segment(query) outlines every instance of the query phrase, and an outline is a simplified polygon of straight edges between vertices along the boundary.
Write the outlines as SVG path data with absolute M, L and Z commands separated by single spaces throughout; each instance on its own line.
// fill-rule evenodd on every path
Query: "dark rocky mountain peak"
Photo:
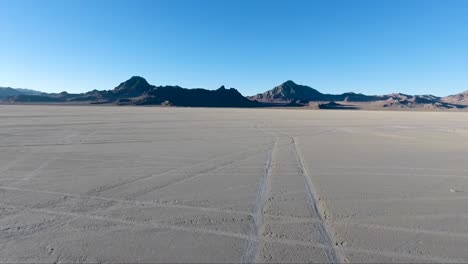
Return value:
M 266 92 L 249 97 L 252 100 L 256 100 L 260 102 L 276 104 L 286 104 L 297 101 L 302 100 L 315 101 L 328 100 L 327 96 L 312 88 L 308 86 L 299 85 L 292 81 L 289 80 L 281 84 Z
M 132 76 L 131 78 L 124 82 L 125 83 L 129 84 L 130 85 L 136 84 L 140 83 L 145 85 L 149 85 L 149 84 L 146 79 L 140 76 Z
M 127 80 L 128 81 L 123 82 L 113 89 L 112 92 L 120 97 L 125 96 L 137 96 L 152 89 L 154 86 L 150 85 L 143 77 L 138 76 L 134 76 Z
M 294 82 L 295 81 L 290 80 L 287 80 L 287 81 L 281 84 L 280 86 L 290 87 L 294 87 L 299 85 Z

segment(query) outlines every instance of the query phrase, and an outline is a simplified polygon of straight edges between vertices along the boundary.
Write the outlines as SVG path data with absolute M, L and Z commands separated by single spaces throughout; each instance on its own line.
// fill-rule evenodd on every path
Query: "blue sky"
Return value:
M 154 85 L 176 84 L 190 88 L 200 87 L 214 89 L 222 85 L 236 88 L 245 95 L 251 95 L 271 88 L 290 79 L 328 93 L 339 93 L 351 91 L 373 94 L 397 93 L 445 95 L 468 90 L 468 1 L 462 0 L 433 1 L 427 0 L 316 1 L 170 0 L 133 1 L 105 0 L 90 1 L 64 0 L 51 1 L 43 0 L 0 0 L 0 86 L 38 89 L 48 92 L 82 92 L 94 89 L 110 89 L 134 75 L 141 75 Z

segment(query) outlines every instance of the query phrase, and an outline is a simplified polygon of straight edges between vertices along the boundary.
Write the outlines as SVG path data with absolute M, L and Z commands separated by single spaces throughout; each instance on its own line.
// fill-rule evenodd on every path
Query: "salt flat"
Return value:
M 468 262 L 468 112 L 443 112 L 325 111 L 273 109 L 222 109 L 133 107 L 0 105 L 0 262 L 315 262 Z

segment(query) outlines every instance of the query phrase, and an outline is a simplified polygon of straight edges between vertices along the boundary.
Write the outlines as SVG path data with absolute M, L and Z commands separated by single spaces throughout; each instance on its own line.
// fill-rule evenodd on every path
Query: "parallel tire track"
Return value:
M 52 215 L 67 216 L 74 218 L 82 217 L 100 221 L 106 221 L 140 227 L 149 227 L 177 231 L 183 231 L 192 233 L 213 235 L 247 240 L 252 238 L 250 236 L 243 234 L 217 230 L 211 230 L 202 228 L 178 226 L 172 225 L 161 224 L 153 222 L 142 222 L 108 217 L 104 216 L 79 213 L 63 212 L 53 210 L 32 208 L 25 206 L 13 206 L 0 204 L 0 207 L 15 209 L 20 209 L 23 211 L 27 211 Z M 381 256 L 392 257 L 396 258 L 400 257 L 409 258 L 415 262 L 422 261 L 427 261 L 440 263 L 444 262 L 449 263 L 466 263 L 466 260 L 463 260 L 454 258 L 427 256 L 416 255 L 410 253 L 378 250 L 370 249 L 363 249 L 355 247 L 344 247 L 339 249 L 351 253 L 356 253 Z M 338 246 L 330 246 L 319 243 L 315 243 L 288 239 L 268 238 L 262 238 L 264 241 L 292 246 L 310 246 L 327 250 L 337 250 Z M 259 242 L 259 238 L 254 237 L 252 240 Z M 248 263 L 254 263 L 252 261 Z
M 225 209 L 195 206 L 174 204 L 157 202 L 158 201 L 139 201 L 119 199 L 88 195 L 76 194 L 65 192 L 48 191 L 40 190 L 28 189 L 12 187 L 4 186 L 0 186 L 0 190 L 7 190 L 25 192 L 32 192 L 36 193 L 57 195 L 79 199 L 85 200 L 86 199 L 90 199 L 112 202 L 122 206 L 135 206 L 144 208 L 149 207 L 172 208 L 178 209 L 195 210 L 206 212 L 223 213 L 232 214 L 247 215 L 251 215 L 251 213 L 245 211 L 241 211 Z M 53 204 L 48 204 L 48 206 L 54 206 L 59 203 L 51 203 Z M 63 201 L 63 197 L 59 197 L 58 201 Z
M 231 166 L 237 162 L 242 161 L 248 160 L 257 155 L 257 152 L 243 152 L 243 155 L 239 154 L 235 156 L 244 157 L 240 159 L 232 159 L 210 167 L 192 174 L 193 173 L 185 173 L 184 175 L 185 177 L 180 178 L 173 181 L 150 188 L 146 188 L 142 190 L 132 194 L 127 197 L 129 199 L 135 199 L 138 197 L 154 191 L 166 189 L 178 184 L 183 183 L 206 174 L 209 172 L 215 172 L 222 169 L 227 168 Z M 250 154 L 254 153 L 253 155 L 245 156 L 246 154 Z
M 99 193 L 120 187 L 124 185 L 132 184 L 133 183 L 152 178 L 157 178 L 174 173 L 183 172 L 187 170 L 198 166 L 202 166 L 208 163 L 212 163 L 213 159 L 211 160 L 198 162 L 190 165 L 169 170 L 158 174 L 151 174 L 147 175 L 137 178 L 126 180 L 115 184 L 102 187 L 103 188 L 96 189 L 87 193 L 91 195 Z M 230 162 L 233 160 L 238 161 L 233 157 L 243 157 L 247 154 L 254 152 L 254 151 L 250 150 L 239 153 L 230 154 L 215 158 L 214 160 L 222 159 L 226 159 L 232 156 L 232 159 L 228 159 L 229 161 L 222 165 L 226 166 L 234 162 Z M 210 171 L 219 168 L 219 164 L 217 165 L 211 166 L 204 170 L 197 172 L 197 174 L 209 172 Z
M 264 207 L 267 197 L 267 196 L 270 191 L 271 173 L 272 169 L 274 152 L 277 144 L 277 140 L 275 140 L 266 163 L 265 173 L 260 180 L 257 191 L 254 210 L 252 217 L 254 223 L 252 227 L 248 238 L 245 243 L 242 257 L 240 263 L 254 263 L 259 253 L 259 248 L 260 238 L 264 228 Z
M 345 259 L 341 252 L 336 248 L 326 222 L 324 213 L 319 209 L 317 193 L 311 180 L 305 169 L 304 164 L 299 151 L 298 152 L 297 144 L 293 136 L 291 139 L 294 147 L 294 151 L 300 167 L 300 171 L 303 177 L 307 196 L 311 212 L 319 218 L 320 222 L 318 225 L 320 236 L 320 242 L 326 246 L 331 249 L 326 251 L 328 262 L 333 263 L 344 263 Z

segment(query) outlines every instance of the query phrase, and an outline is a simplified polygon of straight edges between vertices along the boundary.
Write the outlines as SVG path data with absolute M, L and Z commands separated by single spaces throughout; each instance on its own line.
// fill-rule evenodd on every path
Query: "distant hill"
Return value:
M 276 104 L 287 104 L 298 101 L 302 100 L 311 101 L 324 101 L 331 100 L 327 96 L 312 88 L 307 86 L 299 85 L 290 80 L 277 86 L 270 90 L 263 93 L 248 97 L 251 100 L 255 100 L 259 102 L 265 103 Z
M 11 96 L 20 95 L 21 93 L 17 90 L 12 88 L 6 87 L 0 87 L 0 98 L 5 98 Z
M 210 107 L 250 107 L 263 106 L 259 103 L 248 99 L 243 96 L 235 89 L 227 89 L 223 86 L 217 90 L 195 89 L 189 89 L 176 86 L 158 86 L 150 85 L 143 77 L 135 76 L 124 82 L 123 82 L 113 89 L 101 91 L 95 90 L 80 94 L 69 94 L 65 92 L 58 94 L 24 95 L 15 95 L 8 98 L 8 102 L 38 102 L 87 103 L 99 104 L 106 103 L 113 103 L 121 105 L 160 105 Z
M 27 89 L 18 88 L 4 87 L 0 87 L 0 99 L 4 99 L 8 97 L 20 95 L 37 95 L 41 94 L 41 92 L 33 90 Z
M 466 106 L 468 106 L 468 89 L 467 91 L 457 94 L 444 97 L 441 100 L 446 103 L 463 105 Z
M 272 104 L 305 104 L 309 102 L 331 101 L 365 102 L 387 99 L 382 96 L 371 96 L 349 92 L 338 95 L 328 94 L 324 94 L 311 87 L 297 84 L 293 81 L 289 80 L 270 90 L 253 96 L 247 97 L 251 100 L 256 100 L 263 103 Z
M 462 102 L 465 98 L 463 94 L 455 95 L 456 99 L 441 98 L 431 95 L 408 95 L 399 93 L 395 93 L 386 95 L 367 95 L 351 92 L 340 94 L 324 94 L 311 87 L 297 84 L 289 80 L 263 93 L 247 97 L 251 100 L 255 100 L 262 103 L 270 105 L 295 106 L 309 106 L 313 102 L 334 102 L 331 104 L 320 104 L 320 109 L 337 109 L 336 101 L 348 103 L 358 103 L 362 106 L 366 103 L 372 103 L 372 107 L 386 107 L 411 108 L 415 107 L 436 108 L 463 108 Z M 466 105 L 468 105 L 468 90 L 466 94 Z M 354 106 L 349 105 L 347 109 L 353 109 Z M 346 109 L 343 105 L 340 109 Z
M 32 95 L 39 95 L 43 93 L 43 92 L 38 91 L 30 89 L 20 88 L 13 88 L 23 94 Z

